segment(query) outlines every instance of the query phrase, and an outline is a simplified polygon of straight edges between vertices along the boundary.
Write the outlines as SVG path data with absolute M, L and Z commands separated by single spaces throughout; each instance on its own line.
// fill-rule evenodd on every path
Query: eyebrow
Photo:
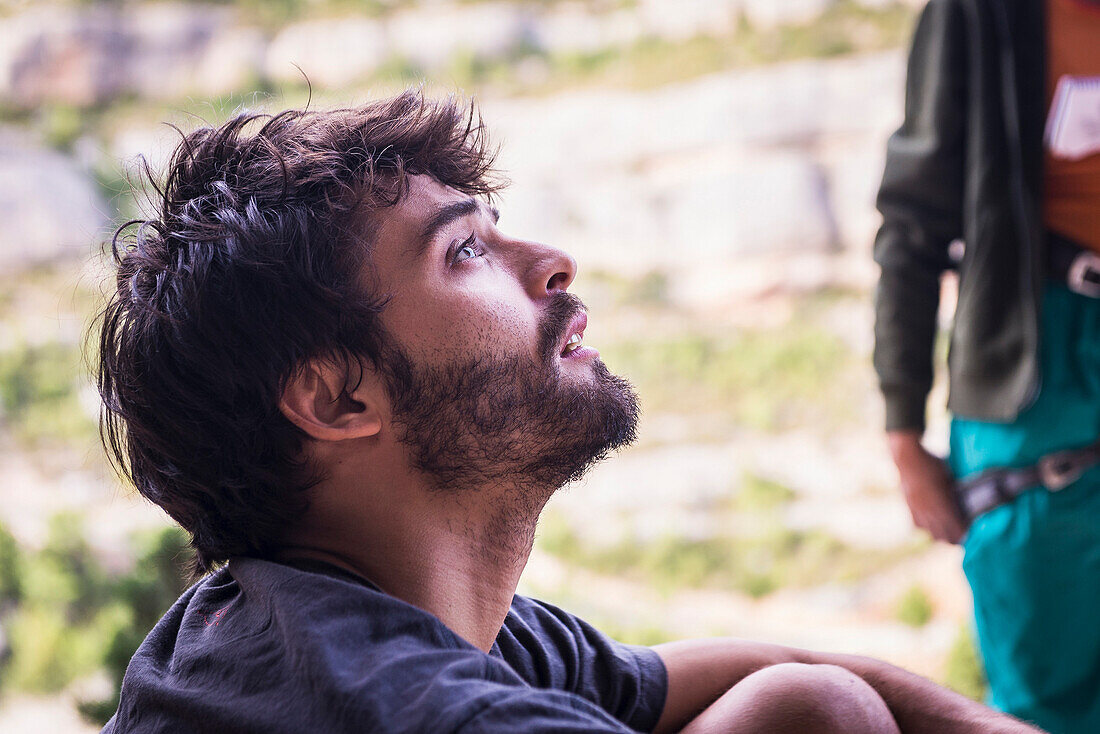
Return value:
M 439 231 L 453 222 L 476 212 L 480 207 L 479 201 L 471 197 L 445 205 L 438 210 L 427 223 L 421 233 L 414 250 L 417 257 L 425 251 Z M 499 221 L 500 213 L 495 207 L 487 207 L 495 222 Z

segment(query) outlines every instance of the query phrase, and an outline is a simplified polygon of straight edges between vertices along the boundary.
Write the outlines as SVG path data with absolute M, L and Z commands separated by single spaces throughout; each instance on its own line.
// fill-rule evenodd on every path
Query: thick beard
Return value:
M 564 379 L 557 360 L 560 342 L 573 317 L 583 307 L 575 295 L 559 294 L 554 296 L 540 330 L 541 364 L 533 364 L 529 357 L 475 358 L 465 362 L 426 367 L 414 365 L 400 349 L 392 346 L 384 359 L 396 424 L 402 432 L 400 439 L 411 448 L 414 467 L 429 476 L 439 490 L 455 490 L 499 483 L 517 485 L 532 502 L 544 502 L 556 489 L 582 476 L 592 465 L 636 438 L 638 402 L 630 383 L 612 373 L 598 360 L 592 365 L 593 379 L 575 384 Z

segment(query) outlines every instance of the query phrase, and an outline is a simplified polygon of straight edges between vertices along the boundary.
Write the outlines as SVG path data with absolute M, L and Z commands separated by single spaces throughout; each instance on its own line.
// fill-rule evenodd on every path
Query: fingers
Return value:
M 951 499 L 939 491 L 918 491 L 906 493 L 914 525 L 929 532 L 935 540 L 958 544 L 965 532 L 966 527 Z
M 952 515 L 944 517 L 939 517 L 930 523 L 926 528 L 932 535 L 934 539 L 954 544 L 958 544 L 963 534 L 964 530 L 961 522 Z
M 965 524 L 956 505 L 954 495 L 954 480 L 948 467 L 943 460 L 922 449 L 898 464 L 900 481 L 915 525 L 929 532 L 935 540 L 957 544 L 965 532 Z

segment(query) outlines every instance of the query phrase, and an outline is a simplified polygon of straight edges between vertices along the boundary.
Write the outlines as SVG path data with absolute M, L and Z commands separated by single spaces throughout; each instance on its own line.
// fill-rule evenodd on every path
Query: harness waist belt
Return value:
M 1035 465 L 1021 468 L 1003 468 L 991 469 L 955 484 L 956 495 L 964 516 L 971 522 L 979 515 L 1003 504 L 1009 503 L 1025 491 L 1033 487 L 1042 486 L 1053 492 L 1059 491 L 1075 481 L 1087 470 L 1100 462 L 1100 440 L 1087 446 L 1056 452 L 1043 456 Z
M 1077 244 L 1072 240 L 1051 231 L 1048 235 L 1048 246 L 1047 261 L 1049 277 L 1060 282 L 1065 282 L 1069 289 L 1079 294 L 1094 298 L 1100 298 L 1100 254 Z

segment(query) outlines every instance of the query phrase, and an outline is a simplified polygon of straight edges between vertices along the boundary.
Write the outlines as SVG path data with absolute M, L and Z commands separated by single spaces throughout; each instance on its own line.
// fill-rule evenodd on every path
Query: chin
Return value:
M 401 431 L 400 440 L 408 446 L 413 466 L 434 479 L 440 489 L 460 491 L 502 481 L 554 489 L 582 476 L 590 467 L 613 451 L 634 442 L 639 413 L 638 402 L 632 386 L 623 378 L 611 374 L 592 348 L 590 354 L 581 354 L 533 369 L 529 359 L 516 357 L 485 357 L 428 367 L 417 366 L 400 354 L 387 361 L 395 423 Z

